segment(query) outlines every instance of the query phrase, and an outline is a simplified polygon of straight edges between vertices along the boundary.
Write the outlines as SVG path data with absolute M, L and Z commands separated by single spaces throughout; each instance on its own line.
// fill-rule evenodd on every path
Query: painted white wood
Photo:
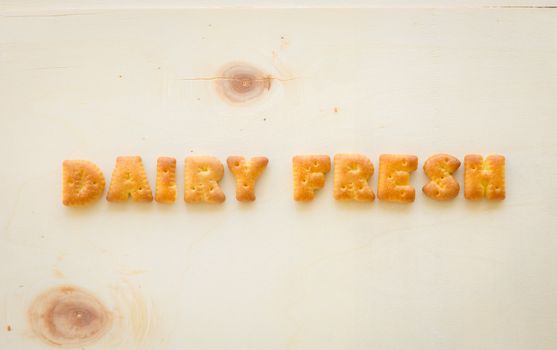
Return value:
M 0 15 L 0 195 L 0 349 L 49 349 L 30 332 L 25 312 L 32 299 L 47 287 L 69 283 L 90 289 L 120 316 L 108 335 L 86 349 L 524 349 L 555 349 L 557 345 L 557 218 L 557 11 L 552 9 L 460 8 L 309 10 L 202 9 L 144 10 L 79 9 L 71 12 L 33 2 L 2 4 Z M 314 202 L 303 206 L 291 200 L 291 155 L 309 153 L 361 152 L 369 156 L 376 166 L 379 153 L 413 153 L 420 158 L 420 169 L 411 178 L 419 194 L 413 205 L 336 203 L 332 198 L 332 173 Z M 100 165 L 108 182 L 116 156 L 128 154 L 142 155 L 153 188 L 158 155 L 178 157 L 179 201 L 173 205 L 114 205 L 103 200 L 89 208 L 71 209 L 61 206 L 61 162 L 65 159 L 89 159 Z M 501 153 L 507 157 L 507 200 L 499 204 L 466 202 L 461 195 L 451 203 L 433 203 L 419 192 L 426 180 L 421 167 L 428 155 L 444 151 L 462 159 L 466 153 Z M 235 202 L 233 177 L 227 171 L 222 184 L 228 200 L 221 206 L 186 206 L 182 200 L 183 158 L 190 154 L 212 154 L 223 160 L 230 154 L 265 155 L 271 160 L 257 187 L 257 202 L 246 205 Z M 230 107 L 215 95 L 212 81 L 194 79 L 212 77 L 222 65 L 234 60 L 246 61 L 274 75 L 272 97 L 248 107 Z

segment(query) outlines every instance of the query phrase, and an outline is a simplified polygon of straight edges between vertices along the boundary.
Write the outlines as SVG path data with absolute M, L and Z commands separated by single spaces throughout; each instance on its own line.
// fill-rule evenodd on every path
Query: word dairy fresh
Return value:
M 174 203 L 177 195 L 176 180 L 176 158 L 160 157 L 157 161 L 156 188 L 154 197 L 144 169 L 141 156 L 122 156 L 117 158 L 106 198 L 110 202 L 124 202 L 130 199 L 139 202 L 150 202 L 154 199 L 160 203 Z M 505 196 L 505 158 L 500 155 L 483 156 L 472 154 L 464 157 L 464 197 L 469 200 L 503 200 Z M 374 173 L 374 167 L 369 158 L 360 154 L 335 154 L 334 159 L 334 176 L 333 196 L 338 201 L 373 201 L 376 197 L 368 182 Z M 210 156 L 190 156 L 185 159 L 184 178 L 184 199 L 186 203 L 222 203 L 226 196 L 218 185 L 224 174 L 224 166 L 217 158 Z M 417 169 L 418 159 L 415 155 L 384 154 L 379 157 L 377 196 L 382 201 L 409 203 L 415 200 L 415 190 L 410 184 L 410 174 Z M 88 160 L 64 160 L 63 165 L 63 204 L 67 206 L 81 206 L 97 201 L 105 191 L 105 178 L 98 166 Z M 326 174 L 331 170 L 331 158 L 326 155 L 297 155 L 292 158 L 293 180 L 293 198 L 297 201 L 312 201 L 317 191 L 324 186 Z M 426 160 L 422 168 L 430 181 L 422 187 L 424 195 L 434 200 L 443 201 L 454 199 L 460 191 L 460 186 L 452 174 L 462 165 L 458 159 L 448 154 L 435 154 Z M 266 169 L 268 162 L 267 157 L 255 157 L 248 159 L 241 156 L 232 156 L 227 159 L 228 168 L 236 180 L 236 200 L 241 201 L 252 201 L 256 200 L 255 187 L 258 178 Z

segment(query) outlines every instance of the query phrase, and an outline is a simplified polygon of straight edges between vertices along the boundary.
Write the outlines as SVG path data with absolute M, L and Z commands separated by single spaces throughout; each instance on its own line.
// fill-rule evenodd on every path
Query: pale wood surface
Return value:
M 128 1 L 118 11 L 105 3 L 32 2 L 2 2 L 0 6 L 0 157 L 2 164 L 0 215 L 0 349 L 48 349 L 30 333 L 24 312 L 35 295 L 50 286 L 69 282 L 89 289 L 122 315 L 109 334 L 87 349 L 305 349 L 506 349 L 557 349 L 557 34 L 557 9 L 485 7 L 486 2 L 470 2 L 460 7 L 426 2 L 416 8 L 330 10 L 134 10 Z M 379 153 L 410 153 L 419 156 L 419 171 L 410 178 L 418 193 L 413 205 L 335 203 L 332 197 L 332 172 L 313 204 L 299 205 L 291 199 L 291 155 L 309 153 L 361 152 L 369 156 L 377 167 Z M 104 199 L 89 209 L 75 210 L 61 206 L 61 160 L 81 158 L 97 162 L 108 181 L 117 155 L 141 154 L 153 188 L 157 156 L 166 155 L 178 158 L 179 200 L 174 206 L 107 203 Z M 461 193 L 452 203 L 434 203 L 420 193 L 426 180 L 421 168 L 427 156 L 440 152 L 450 153 L 462 160 L 466 153 L 499 153 L 507 156 L 507 200 L 499 204 L 465 202 Z M 246 205 L 235 202 L 233 176 L 226 171 L 222 186 L 228 199 L 221 207 L 187 206 L 182 201 L 183 158 L 189 154 L 211 154 L 224 161 L 231 154 L 268 156 L 270 163 L 257 185 L 257 202 Z M 241 108 L 228 106 L 215 95 L 212 81 L 194 79 L 212 77 L 222 65 L 235 60 L 247 61 L 277 77 L 272 96 L 261 103 Z M 541 2 L 491 2 L 498 5 L 549 4 Z M 370 184 L 377 190 L 377 170 Z M 462 186 L 462 169 L 456 174 Z

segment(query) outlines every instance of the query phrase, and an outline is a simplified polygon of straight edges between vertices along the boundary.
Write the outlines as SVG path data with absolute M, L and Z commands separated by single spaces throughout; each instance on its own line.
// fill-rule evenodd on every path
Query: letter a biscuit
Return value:
M 107 196 L 107 200 L 110 202 L 122 202 L 127 201 L 130 196 L 134 202 L 151 202 L 153 199 L 152 193 L 146 176 L 141 157 L 137 156 L 119 156 L 116 161 L 116 165 L 113 172 Z

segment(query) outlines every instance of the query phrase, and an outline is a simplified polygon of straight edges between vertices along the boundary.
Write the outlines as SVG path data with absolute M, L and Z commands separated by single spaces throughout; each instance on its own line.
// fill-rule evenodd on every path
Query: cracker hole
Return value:
M 240 164 L 237 160 L 235 163 L 234 161 L 234 166 L 238 167 Z

